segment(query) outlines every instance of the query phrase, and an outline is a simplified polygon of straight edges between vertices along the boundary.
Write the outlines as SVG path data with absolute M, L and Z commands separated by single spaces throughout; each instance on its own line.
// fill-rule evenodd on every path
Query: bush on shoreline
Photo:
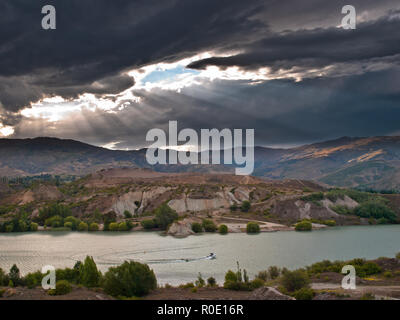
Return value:
M 228 232 L 228 228 L 225 224 L 221 224 L 218 229 L 219 233 L 222 235 L 226 235 Z
M 200 233 L 203 232 L 203 228 L 201 224 L 200 223 L 194 222 L 191 227 L 192 231 L 196 233 Z
M 157 287 L 157 281 L 153 271 L 147 265 L 132 261 L 128 262 L 127 261 L 117 267 L 112 267 L 104 274 L 103 287 L 106 293 L 116 297 L 121 296 L 125 297 L 144 296 Z
M 254 222 L 249 222 L 247 223 L 246 232 L 249 234 L 256 234 L 260 232 L 260 227 L 258 223 Z
M 312 229 L 312 223 L 308 221 L 304 220 L 300 222 L 298 222 L 295 226 L 295 230 L 298 231 L 311 231 Z

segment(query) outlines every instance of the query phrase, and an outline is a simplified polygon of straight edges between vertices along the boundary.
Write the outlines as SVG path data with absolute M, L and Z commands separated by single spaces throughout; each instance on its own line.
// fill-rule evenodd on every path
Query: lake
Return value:
M 206 234 L 179 239 L 153 232 L 114 233 L 110 232 L 87 233 L 71 232 L 45 232 L 0 234 L 0 267 L 7 271 L 15 262 L 23 274 L 39 270 L 45 265 L 52 265 L 56 267 L 72 267 L 77 260 L 83 260 L 87 254 L 93 256 L 99 268 L 104 271 L 111 266 L 120 264 L 125 260 L 133 260 L 148 263 L 155 272 L 159 283 L 179 284 L 194 281 L 200 271 L 204 278 L 214 276 L 218 282 L 223 282 L 225 272 L 229 269 L 236 270 L 236 261 L 252 275 L 273 265 L 291 269 L 305 266 L 324 259 L 339 260 L 361 257 L 370 259 L 382 256 L 393 257 L 400 249 L 400 225 L 378 226 L 358 226 L 336 227 L 310 232 L 280 232 L 251 235 L 240 233 L 224 235 L 214 234 Z M 216 253 L 218 259 L 210 260 L 204 258 L 211 252 Z

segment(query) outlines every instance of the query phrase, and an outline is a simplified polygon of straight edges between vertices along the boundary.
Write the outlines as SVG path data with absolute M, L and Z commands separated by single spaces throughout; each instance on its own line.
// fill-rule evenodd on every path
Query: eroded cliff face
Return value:
M 272 206 L 271 213 L 287 221 L 297 221 L 307 219 L 327 220 L 331 219 L 339 222 L 343 222 L 347 219 L 334 211 L 333 212 L 332 207 L 337 205 L 344 206 L 351 208 L 358 206 L 357 202 L 345 195 L 343 199 L 339 198 L 335 201 L 333 201 L 326 199 L 321 200 L 319 204 L 300 200 L 299 197 L 288 199 L 276 200 Z
M 124 211 L 129 211 L 139 222 L 142 217 L 153 215 L 155 209 L 165 202 L 181 216 L 200 216 L 214 219 L 223 216 L 233 216 L 237 218 L 256 219 L 289 226 L 303 219 L 327 220 L 332 219 L 339 223 L 347 223 L 350 218 L 346 215 L 336 213 L 331 207 L 338 206 L 353 208 L 359 204 L 346 195 L 333 201 L 325 197 L 320 202 L 303 201 L 304 196 L 311 195 L 316 192 L 323 193 L 327 191 L 323 186 L 308 181 L 292 180 L 268 181 L 251 177 L 244 177 L 225 174 L 160 174 L 145 170 L 119 169 L 117 170 L 106 170 L 86 177 L 67 185 L 60 186 L 41 184 L 35 187 L 14 192 L 0 199 L 0 205 L 14 205 L 19 206 L 29 204 L 35 205 L 33 215 L 37 215 L 37 210 L 51 203 L 58 202 L 70 207 L 74 216 L 81 217 L 89 217 L 95 212 L 102 214 L 113 212 L 117 215 L 118 219 L 124 219 Z M 248 214 L 240 211 L 231 211 L 232 206 L 240 207 L 244 201 L 250 201 L 251 207 Z M 181 223 L 173 228 L 179 229 L 176 233 L 185 233 L 183 224 Z M 389 197 L 390 203 L 397 203 L 396 197 Z M 353 216 L 354 222 L 360 223 L 360 218 Z

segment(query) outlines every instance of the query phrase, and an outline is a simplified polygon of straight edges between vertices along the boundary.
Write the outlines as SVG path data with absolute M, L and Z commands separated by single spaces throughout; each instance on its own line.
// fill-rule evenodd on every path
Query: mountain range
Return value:
M 314 180 L 331 186 L 368 188 L 380 190 L 387 189 L 400 189 L 400 136 L 383 136 L 379 137 L 343 137 L 338 139 L 286 149 L 255 147 L 255 167 L 253 175 L 269 179 L 291 179 Z M 234 167 L 221 165 L 162 165 L 150 166 L 145 159 L 146 149 L 126 151 L 108 149 L 94 146 L 78 141 L 44 137 L 29 139 L 0 139 L 0 176 L 6 177 L 29 176 L 45 174 L 60 175 L 83 175 L 103 169 L 120 167 L 137 168 L 150 168 L 156 171 L 167 172 L 226 172 L 232 173 Z

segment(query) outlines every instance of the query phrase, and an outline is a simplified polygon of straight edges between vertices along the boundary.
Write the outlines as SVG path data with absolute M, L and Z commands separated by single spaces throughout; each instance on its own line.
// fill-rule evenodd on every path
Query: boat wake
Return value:
M 148 260 L 144 263 L 151 264 L 156 264 L 175 263 L 182 263 L 198 261 L 203 260 L 211 260 L 216 259 L 216 255 L 213 253 L 212 253 L 207 256 L 205 256 L 197 258 L 189 258 L 169 259 L 158 259 Z

